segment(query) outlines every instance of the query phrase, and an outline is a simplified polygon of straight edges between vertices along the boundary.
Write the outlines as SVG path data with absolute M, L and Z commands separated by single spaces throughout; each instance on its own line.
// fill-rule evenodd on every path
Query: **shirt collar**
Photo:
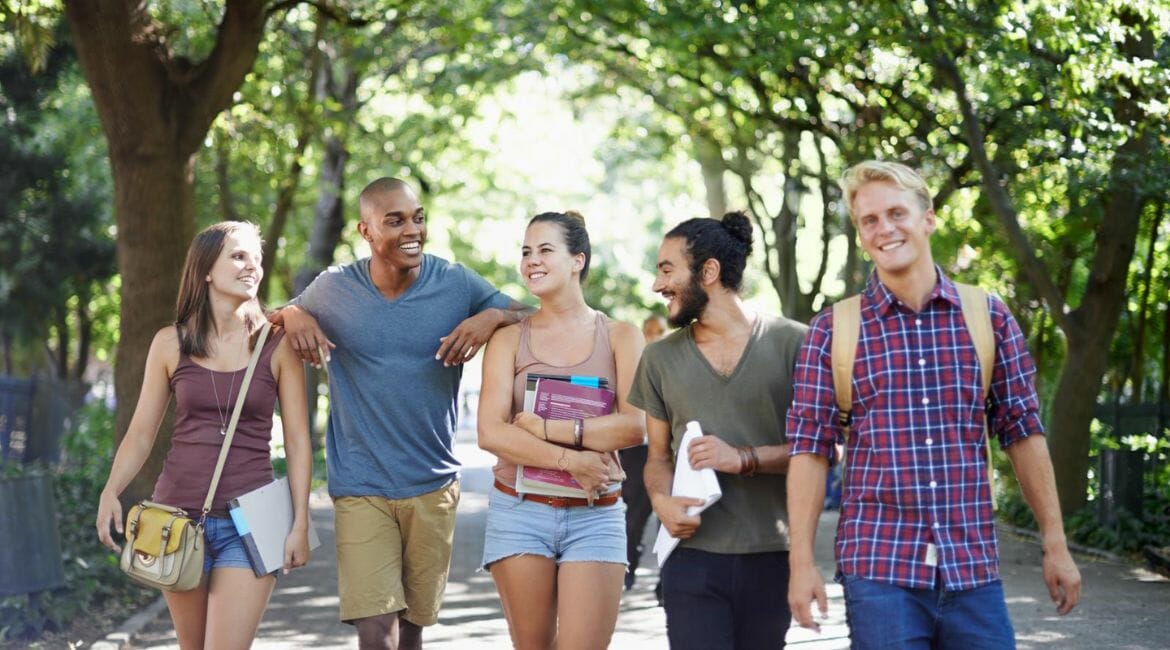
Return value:
M 898 301 L 894 295 L 879 279 L 876 270 L 870 272 L 863 294 L 868 302 L 874 306 L 879 316 L 885 317 L 896 305 Z M 927 301 L 929 303 L 941 298 L 959 308 L 961 304 L 957 289 L 954 283 L 942 270 L 939 266 L 935 265 L 936 276 L 938 280 Z

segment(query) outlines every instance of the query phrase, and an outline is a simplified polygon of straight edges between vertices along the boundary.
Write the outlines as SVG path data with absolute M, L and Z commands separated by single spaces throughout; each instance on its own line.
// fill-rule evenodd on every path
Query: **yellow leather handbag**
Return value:
M 185 510 L 144 500 L 130 509 L 125 527 L 126 543 L 122 550 L 120 568 L 131 578 L 144 585 L 170 591 L 188 591 L 197 587 L 202 577 L 204 558 L 203 524 L 191 519 Z

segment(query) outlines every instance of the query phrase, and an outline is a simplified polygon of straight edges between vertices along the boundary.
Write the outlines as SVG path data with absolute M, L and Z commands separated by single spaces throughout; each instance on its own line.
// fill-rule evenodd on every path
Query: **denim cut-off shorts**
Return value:
M 205 550 L 203 571 L 206 573 L 218 568 L 239 568 L 252 569 L 246 553 L 244 543 L 231 519 L 215 517 L 208 517 L 205 522 L 204 533 L 206 546 Z
M 486 569 L 494 562 L 510 557 L 528 554 L 551 558 L 558 564 L 566 562 L 603 562 L 627 565 L 625 521 L 625 504 L 621 500 L 608 506 L 590 506 L 557 507 L 512 496 L 493 488 L 490 493 L 482 567 Z

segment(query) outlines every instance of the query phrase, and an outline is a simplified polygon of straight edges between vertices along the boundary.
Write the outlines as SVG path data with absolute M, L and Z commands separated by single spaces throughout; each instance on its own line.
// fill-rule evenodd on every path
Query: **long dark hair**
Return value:
M 566 245 L 571 255 L 584 254 L 584 263 L 579 275 L 579 282 L 583 284 L 587 277 L 591 259 L 591 247 L 584 216 L 574 210 L 564 212 L 547 212 L 538 214 L 529 221 L 528 226 L 538 223 L 545 222 L 557 224 L 561 227 Z
M 209 286 L 206 278 L 222 251 L 227 237 L 241 231 L 249 232 L 260 238 L 259 228 L 254 223 L 238 221 L 224 221 L 210 226 L 195 236 L 188 249 L 176 305 L 176 316 L 175 323 L 179 337 L 180 350 L 186 355 L 201 358 L 209 357 L 214 350 L 210 340 L 217 328 L 212 311 L 209 295 Z M 245 306 L 245 327 L 250 337 L 259 330 L 265 318 L 258 299 L 252 298 Z
M 720 265 L 720 281 L 723 286 L 737 293 L 742 289 L 743 277 L 746 261 L 752 250 L 752 224 L 747 215 L 740 211 L 727 212 L 720 221 L 710 218 L 693 218 L 680 223 L 667 233 L 665 238 L 682 238 L 685 242 L 692 273 L 697 277 L 706 259 L 716 259 Z

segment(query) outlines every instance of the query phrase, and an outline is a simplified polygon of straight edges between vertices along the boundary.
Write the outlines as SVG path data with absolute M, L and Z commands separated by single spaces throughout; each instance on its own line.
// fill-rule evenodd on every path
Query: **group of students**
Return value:
M 193 592 L 165 594 L 182 648 L 250 646 L 276 577 L 254 577 L 230 521 L 222 518 L 228 500 L 272 479 L 266 450 L 278 397 L 296 517 L 286 548 L 285 571 L 307 562 L 307 497 L 311 466 L 301 360 L 329 367 L 328 485 L 334 502 L 341 620 L 355 625 L 361 648 L 420 648 L 423 628 L 436 622 L 449 567 L 460 481 L 453 446 L 461 365 L 486 345 L 478 419 L 479 445 L 497 456 L 481 562 L 495 580 L 515 648 L 605 648 L 614 632 L 623 584 L 647 515 L 627 517 L 612 463 L 634 461 L 653 512 L 680 544 L 660 571 L 671 648 L 781 648 L 791 620 L 815 629 L 812 604 L 825 611 L 825 590 L 811 551 L 828 469 L 845 445 L 844 496 L 835 547 L 854 648 L 1011 648 L 1015 642 L 999 578 L 993 513 L 983 451 L 984 427 L 1006 450 L 1041 529 L 1044 579 L 1062 615 L 1078 604 L 1081 578 L 1067 548 L 1033 383 L 1034 370 L 1018 327 L 1000 299 L 987 297 L 997 351 L 987 402 L 954 284 L 933 261 L 928 240 L 937 223 L 926 184 L 916 172 L 898 163 L 868 161 L 851 168 L 841 182 L 845 203 L 874 270 L 862 295 L 849 436 L 845 440 L 832 386 L 832 310 L 821 312 L 809 325 L 754 313 L 741 300 L 744 270 L 752 247 L 752 223 L 743 213 L 684 221 L 666 233 L 658 252 L 653 290 L 666 298 L 672 332 L 647 347 L 640 331 L 587 305 L 582 289 L 592 258 L 585 220 L 575 212 L 538 213 L 525 229 L 519 271 L 539 306 L 533 310 L 505 296 L 465 267 L 425 253 L 426 215 L 414 191 L 399 179 L 379 178 L 361 192 L 359 229 L 371 256 L 323 271 L 301 295 L 267 317 L 280 326 L 265 346 L 207 527 L 205 581 Z M 119 496 L 147 458 L 172 392 L 176 400 L 175 433 L 154 498 L 196 510 L 209 483 L 223 420 L 263 316 L 255 296 L 261 273 L 259 233 L 249 224 L 225 221 L 197 235 L 187 256 L 174 324 L 160 330 L 150 349 L 141 396 L 102 493 L 96 524 L 100 541 L 116 549 L 109 528 L 122 529 Z M 522 408 L 529 372 L 605 377 L 617 396 L 613 413 L 580 420 L 544 420 Z M 696 467 L 717 471 L 723 497 L 699 516 L 687 513 L 699 501 L 671 494 L 676 453 Z M 517 492 L 517 464 L 567 470 L 590 495 L 580 499 Z M 683 450 L 678 445 L 688 422 L 698 421 L 704 434 Z

